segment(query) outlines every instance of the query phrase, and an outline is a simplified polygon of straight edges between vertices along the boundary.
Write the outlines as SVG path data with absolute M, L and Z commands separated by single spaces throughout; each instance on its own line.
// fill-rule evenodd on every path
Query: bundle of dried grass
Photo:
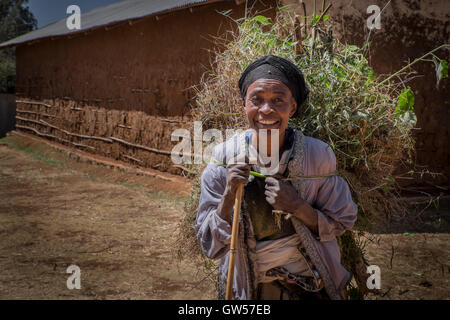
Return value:
M 275 22 L 263 16 L 256 15 L 235 21 L 238 27 L 236 32 L 230 32 L 225 39 L 218 39 L 224 49 L 216 53 L 211 72 L 205 74 L 197 90 L 196 105 L 192 112 L 194 120 L 201 121 L 205 129 L 214 128 L 221 130 L 247 128 L 246 118 L 237 84 L 239 77 L 248 64 L 263 55 L 272 54 L 290 59 L 302 70 L 310 88 L 309 101 L 303 107 L 301 117 L 291 120 L 290 125 L 301 129 L 305 134 L 326 141 L 336 153 L 339 174 L 346 179 L 352 191 L 353 198 L 359 208 L 356 232 L 348 232 L 338 239 L 341 247 L 343 265 L 355 275 L 356 283 L 350 287 L 351 298 L 361 298 L 367 293 L 364 252 L 364 231 L 370 230 L 373 218 L 381 215 L 389 216 L 391 212 L 406 212 L 406 208 L 396 197 L 396 177 L 392 174 L 401 161 L 410 161 L 414 151 L 412 132 L 416 119 L 413 108 L 414 98 L 412 92 L 402 84 L 389 81 L 394 77 L 381 81 L 377 80 L 364 55 L 367 46 L 361 48 L 341 43 L 333 37 L 331 23 L 325 9 L 322 14 L 309 17 L 297 15 L 281 7 Z M 195 167 L 193 192 L 185 207 L 185 217 L 180 226 L 180 255 L 192 257 L 196 254 L 202 255 L 195 237 L 194 226 L 200 190 L 200 176 L 204 166 Z M 203 257 L 205 265 L 212 266 L 211 262 Z

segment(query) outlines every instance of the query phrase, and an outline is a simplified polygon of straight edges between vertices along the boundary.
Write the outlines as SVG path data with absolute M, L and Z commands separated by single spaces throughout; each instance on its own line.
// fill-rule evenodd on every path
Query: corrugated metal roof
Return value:
M 81 12 L 81 30 L 69 30 L 66 25 L 67 17 L 61 20 L 13 39 L 0 44 L 0 49 L 32 41 L 49 37 L 54 37 L 83 32 L 97 27 L 104 26 L 117 22 L 140 18 L 159 13 L 170 11 L 177 8 L 190 7 L 208 3 L 217 2 L 220 0 L 193 0 L 189 1 L 185 0 L 127 0 L 95 9 L 86 13 Z

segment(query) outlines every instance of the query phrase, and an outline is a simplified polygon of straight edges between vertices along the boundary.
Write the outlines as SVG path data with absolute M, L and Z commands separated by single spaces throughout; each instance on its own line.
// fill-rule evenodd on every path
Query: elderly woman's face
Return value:
M 265 129 L 269 130 L 274 129 L 279 129 L 280 135 L 284 136 L 284 132 L 287 127 L 289 118 L 294 115 L 297 108 L 296 102 L 289 88 L 279 80 L 271 79 L 259 79 L 251 84 L 248 88 L 244 103 L 245 109 L 249 122 L 250 128 L 254 129 L 258 132 L 259 129 Z

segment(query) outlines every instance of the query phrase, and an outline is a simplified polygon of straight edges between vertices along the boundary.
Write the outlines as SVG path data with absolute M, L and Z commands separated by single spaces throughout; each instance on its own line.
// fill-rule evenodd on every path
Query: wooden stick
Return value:
M 122 156 L 130 160 L 134 161 L 138 163 L 143 164 L 143 161 L 140 160 L 132 157 L 125 154 L 122 154 Z
M 75 136 L 81 138 L 98 140 L 110 143 L 112 143 L 112 139 L 101 137 L 84 135 L 73 133 L 48 123 L 41 119 L 40 121 L 42 125 L 43 124 L 60 131 L 65 133 L 68 135 Z
M 306 39 L 308 34 L 307 29 L 307 19 L 306 6 L 304 2 L 301 2 L 304 14 L 304 28 L 305 32 L 304 35 L 304 39 Z
M 232 227 L 232 233 L 231 237 L 230 250 L 228 270 L 227 284 L 226 291 L 226 300 L 233 300 L 233 285 L 235 261 L 236 254 L 238 242 L 239 224 L 239 220 L 243 188 L 243 184 L 238 186 L 236 194 Z
M 169 151 L 161 150 L 144 146 L 136 144 L 131 143 L 118 138 L 112 137 L 110 137 L 111 140 L 127 145 L 133 147 L 145 150 L 151 152 L 161 154 L 169 155 L 173 154 Z
M 27 122 L 30 122 L 42 125 L 43 124 L 39 121 L 33 119 L 23 118 L 19 116 L 16 115 L 16 119 Z
M 18 113 L 22 113 L 33 114 L 40 115 L 45 117 L 49 117 L 56 118 L 56 116 L 43 113 L 35 112 L 26 110 L 16 109 L 17 114 Z
M 45 106 L 46 107 L 51 108 L 54 106 L 40 102 L 34 101 L 17 100 L 16 99 L 16 103 L 34 104 L 41 105 Z

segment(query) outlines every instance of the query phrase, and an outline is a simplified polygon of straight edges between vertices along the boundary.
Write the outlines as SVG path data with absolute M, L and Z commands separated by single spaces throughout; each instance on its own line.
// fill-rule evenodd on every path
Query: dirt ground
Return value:
M 215 297 L 215 289 L 206 281 L 202 281 L 204 274 L 190 262 L 179 263 L 172 250 L 176 226 L 181 216 L 183 201 L 189 187 L 185 184 L 112 170 L 105 167 L 80 163 L 40 142 L 15 136 L 11 136 L 0 140 L 0 299 L 207 299 Z M 71 263 L 81 268 L 81 290 L 69 290 L 65 284 L 69 275 L 66 270 Z
M 183 201 L 190 191 L 187 180 L 167 175 L 173 181 L 114 170 L 103 166 L 81 163 L 37 140 L 13 135 L 0 140 L 0 299 L 215 299 L 215 288 L 205 277 L 202 268 L 189 261 L 178 262 L 173 250 L 177 224 L 182 214 Z M 368 299 L 450 299 L 450 235 L 445 233 L 376 234 L 377 240 L 368 245 L 366 253 L 369 263 L 378 265 L 381 270 L 381 289 L 378 293 L 369 295 Z M 65 270 L 71 263 L 81 268 L 81 290 L 69 290 L 66 285 L 68 275 Z

